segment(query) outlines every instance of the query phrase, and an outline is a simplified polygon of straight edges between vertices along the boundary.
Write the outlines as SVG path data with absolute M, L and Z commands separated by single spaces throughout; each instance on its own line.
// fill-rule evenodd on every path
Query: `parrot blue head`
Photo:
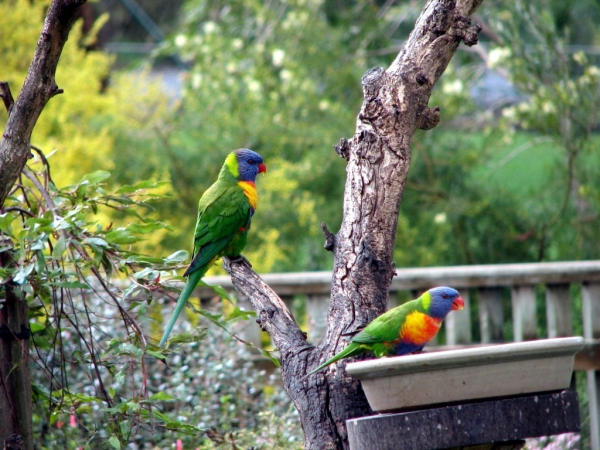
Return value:
M 263 161 L 263 158 L 257 153 L 248 149 L 238 149 L 231 153 L 226 160 L 226 164 L 229 170 L 239 181 L 254 182 L 257 174 L 266 172 L 266 166 Z
M 455 289 L 448 287 L 435 287 L 426 292 L 428 293 L 430 298 L 428 307 L 426 307 L 428 316 L 444 319 L 451 310 L 462 310 L 464 307 L 464 301 Z

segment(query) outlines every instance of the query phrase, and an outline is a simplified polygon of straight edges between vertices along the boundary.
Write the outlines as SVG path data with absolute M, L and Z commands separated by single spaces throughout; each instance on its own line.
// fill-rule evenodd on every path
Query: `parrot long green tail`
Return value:
M 313 374 L 317 372 L 331 364 L 341 359 L 346 357 L 355 356 L 364 352 L 365 351 L 358 343 L 351 342 L 345 349 L 341 351 L 309 373 L 302 379 L 304 379 Z
M 206 271 L 198 270 L 197 271 L 190 273 L 187 281 L 179 296 L 173 313 L 167 325 L 163 337 L 158 345 L 163 348 L 176 322 L 178 317 L 184 308 L 190 296 L 198 283 Z

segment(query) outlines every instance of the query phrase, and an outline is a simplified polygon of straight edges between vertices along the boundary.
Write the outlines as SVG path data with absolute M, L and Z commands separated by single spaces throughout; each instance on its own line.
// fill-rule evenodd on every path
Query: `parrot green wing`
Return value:
M 375 319 L 371 322 L 359 333 L 350 340 L 359 344 L 370 345 L 395 341 L 399 338 L 400 331 L 405 322 L 406 317 L 408 313 L 416 309 L 420 303 L 420 299 L 416 299 L 391 309 Z
M 194 237 L 194 248 L 191 263 L 184 276 L 199 270 L 206 270 L 238 233 L 250 227 L 251 209 L 248 201 L 242 189 L 236 183 L 216 182 L 206 192 L 202 197 L 199 204 L 198 217 Z

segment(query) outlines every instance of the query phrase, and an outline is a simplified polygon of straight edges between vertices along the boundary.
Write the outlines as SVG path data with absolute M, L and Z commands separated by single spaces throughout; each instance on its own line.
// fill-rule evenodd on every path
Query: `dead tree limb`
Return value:
M 254 273 L 248 266 L 237 262 L 229 265 L 234 285 L 250 299 L 260 318 L 261 326 L 271 334 L 274 344 L 281 352 L 281 366 L 284 385 L 300 414 L 307 449 L 340 449 L 348 447 L 345 419 L 369 414 L 370 410 L 359 383 L 347 375 L 344 362 L 335 363 L 327 370 L 300 381 L 307 371 L 346 346 L 345 337 L 358 331 L 386 309 L 389 286 L 395 271 L 392 255 L 395 242 L 398 214 L 409 167 L 411 138 L 417 129 L 431 129 L 439 122 L 440 108 L 429 108 L 428 103 L 433 87 L 444 71 L 461 41 L 470 46 L 476 44 L 480 27 L 471 23 L 470 16 L 483 0 L 429 0 L 426 5 L 405 45 L 388 69 L 374 68 L 366 72 L 362 79 L 364 101 L 357 119 L 356 132 L 350 140 L 342 139 L 335 152 L 348 161 L 344 201 L 344 215 L 340 231 L 333 237 L 334 266 L 327 335 L 317 348 L 308 343 L 282 302 Z

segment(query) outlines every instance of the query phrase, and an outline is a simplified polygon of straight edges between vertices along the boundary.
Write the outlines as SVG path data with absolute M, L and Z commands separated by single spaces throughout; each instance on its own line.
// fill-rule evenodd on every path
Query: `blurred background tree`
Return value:
M 60 97 L 35 131 L 38 144 L 57 150 L 62 160 L 54 179 L 71 183 L 82 170 L 111 169 L 114 183 L 132 183 L 147 178 L 169 180 L 173 200 L 158 204 L 157 217 L 175 226 L 175 231 L 150 238 L 151 250 L 168 254 L 180 248 L 188 249 L 199 196 L 215 178 L 225 155 L 234 148 L 249 147 L 261 153 L 268 161 L 269 175 L 259 180 L 260 202 L 247 252 L 259 272 L 329 269 L 330 256 L 322 250 L 319 223 L 324 220 L 334 230 L 341 219 L 344 165 L 330 147 L 352 130 L 361 95 L 357 80 L 367 67 L 387 65 L 420 11 L 420 2 L 255 1 L 217 2 L 190 0 L 164 7 L 158 2 L 140 3 L 169 36 L 148 58 L 118 56 L 118 70 L 111 70 L 112 57 L 80 46 L 128 49 L 118 39 L 148 43 L 151 39 L 120 1 L 94 3 L 90 15 L 99 17 L 89 34 L 72 38 L 59 73 L 72 95 Z M 569 3 L 541 0 L 531 3 L 501 2 L 484 9 L 482 18 L 488 32 L 476 52 L 462 52 L 445 75 L 431 102 L 442 107 L 442 124 L 433 132 L 422 132 L 413 140 L 413 163 L 403 203 L 396 252 L 398 266 L 415 266 L 598 258 L 597 136 L 598 85 L 595 17 L 600 16 L 597 2 L 583 0 Z M 42 2 L 23 3 L 6 14 L 20 10 L 32 34 L 17 42 L 17 33 L 3 44 L 11 50 L 9 81 L 25 73 L 23 53 L 33 45 Z M 183 71 L 169 63 L 168 55 L 176 55 L 187 69 Z

